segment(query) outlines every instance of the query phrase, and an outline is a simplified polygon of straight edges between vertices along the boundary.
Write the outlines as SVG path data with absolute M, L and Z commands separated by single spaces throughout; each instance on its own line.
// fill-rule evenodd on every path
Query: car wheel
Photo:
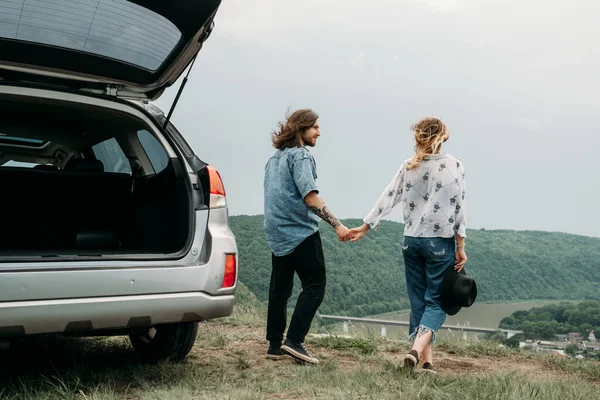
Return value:
M 130 335 L 130 340 L 136 353 L 141 360 L 148 362 L 173 361 L 178 361 L 184 359 L 191 350 L 197 337 L 198 327 L 198 322 L 185 322 L 181 323 L 169 324 L 155 326 L 148 329 L 146 333 L 139 335 Z

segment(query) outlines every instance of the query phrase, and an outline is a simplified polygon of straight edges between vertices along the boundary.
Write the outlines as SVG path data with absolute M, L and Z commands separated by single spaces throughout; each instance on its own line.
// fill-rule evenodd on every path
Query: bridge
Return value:
M 387 320 L 381 319 L 363 318 L 342 316 L 324 315 L 319 316 L 324 320 L 327 320 L 335 322 L 355 322 L 367 324 L 376 324 L 384 326 L 402 326 L 409 327 L 409 322 L 405 321 Z M 506 334 L 507 338 L 511 338 L 515 335 L 524 333 L 522 331 L 518 330 L 497 329 L 480 327 L 466 326 L 442 325 L 441 329 L 445 329 L 456 330 L 464 332 L 485 333 L 491 333 L 501 331 Z

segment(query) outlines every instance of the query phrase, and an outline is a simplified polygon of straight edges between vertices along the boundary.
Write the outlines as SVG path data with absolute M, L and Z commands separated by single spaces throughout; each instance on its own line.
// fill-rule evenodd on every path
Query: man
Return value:
M 323 252 L 318 223 L 320 217 L 335 229 L 340 241 L 350 240 L 350 232 L 329 210 L 320 196 L 316 181 L 317 177 L 315 160 L 307 148 L 315 146 L 320 135 L 319 116 L 311 110 L 303 109 L 293 113 L 272 135 L 273 146 L 277 149 L 266 164 L 264 183 L 264 228 L 269 246 L 272 251 L 272 271 L 270 284 L 266 336 L 269 343 L 267 359 L 281 359 L 288 355 L 299 361 L 315 364 L 320 362 L 305 349 L 304 341 L 317 310 L 323 300 L 326 283 L 326 274 Z M 287 304 L 292 292 L 294 273 L 298 274 L 302 287 L 285 340 L 282 346 L 287 319 Z

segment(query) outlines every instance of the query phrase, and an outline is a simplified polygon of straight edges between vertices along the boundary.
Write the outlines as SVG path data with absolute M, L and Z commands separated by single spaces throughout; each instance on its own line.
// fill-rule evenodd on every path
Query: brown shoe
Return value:
M 419 361 L 419 356 L 417 351 L 415 350 L 410 350 L 410 352 L 406 354 L 404 360 L 403 367 L 409 369 L 413 369 L 418 365 Z
M 437 373 L 433 367 L 433 366 L 431 363 L 427 362 L 426 361 L 418 371 L 419 372 L 433 374 L 437 374 Z

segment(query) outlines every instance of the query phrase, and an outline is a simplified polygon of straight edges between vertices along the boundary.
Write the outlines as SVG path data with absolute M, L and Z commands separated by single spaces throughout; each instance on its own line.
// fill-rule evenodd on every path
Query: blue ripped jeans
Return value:
M 455 238 L 425 237 L 413 237 L 405 236 L 402 247 L 402 252 L 404 260 L 406 280 L 409 299 L 411 307 L 409 333 L 409 340 L 413 340 L 419 328 L 425 333 L 432 330 L 431 344 L 435 343 L 436 333 L 444 322 L 447 314 L 442 310 L 440 303 L 440 288 L 446 271 L 455 264 Z

